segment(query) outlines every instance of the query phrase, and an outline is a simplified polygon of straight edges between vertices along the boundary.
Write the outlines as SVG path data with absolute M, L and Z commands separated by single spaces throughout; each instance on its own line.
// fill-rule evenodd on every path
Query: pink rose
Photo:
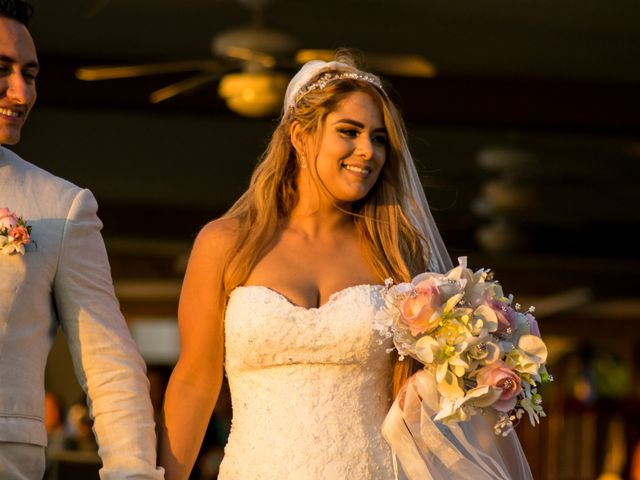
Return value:
M 482 385 L 486 385 L 502 389 L 502 394 L 498 400 L 492 405 L 497 411 L 507 412 L 513 409 L 517 402 L 517 397 L 522 391 L 521 381 L 519 376 L 503 361 L 496 361 L 478 370 L 478 373 L 476 378 L 478 386 Z
M 438 326 L 439 322 L 439 315 L 434 315 L 440 304 L 440 293 L 437 287 L 428 279 L 418 284 L 415 288 L 415 294 L 408 297 L 403 303 L 401 308 L 402 320 L 409 328 L 413 337 L 424 332 L 430 332 Z
M 495 312 L 498 322 L 497 333 L 505 333 L 508 329 L 515 330 L 517 326 L 516 317 L 516 311 L 510 306 L 498 300 L 494 299 L 489 302 L 489 307 Z
M 16 225 L 18 220 L 17 216 L 13 213 L 7 208 L 0 208 L 0 229 L 8 228 L 7 229 L 13 228 Z
M 15 239 L 13 240 L 23 244 L 28 244 L 30 241 L 30 236 L 28 230 L 25 226 L 21 225 L 17 225 L 9 229 L 9 235 Z

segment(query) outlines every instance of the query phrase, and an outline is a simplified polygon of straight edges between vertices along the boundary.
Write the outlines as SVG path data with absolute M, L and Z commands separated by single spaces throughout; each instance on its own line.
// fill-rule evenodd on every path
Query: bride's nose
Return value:
M 367 160 L 372 158 L 374 150 L 372 140 L 367 135 L 362 135 L 358 137 L 355 154 L 360 157 Z

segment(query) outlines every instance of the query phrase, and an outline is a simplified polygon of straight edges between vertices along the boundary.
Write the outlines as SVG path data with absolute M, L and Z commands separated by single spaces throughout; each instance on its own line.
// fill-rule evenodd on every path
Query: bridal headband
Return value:
M 329 84 L 335 81 L 343 79 L 363 80 L 375 85 L 377 88 L 382 89 L 382 85 L 380 81 L 376 76 L 357 70 L 349 65 L 338 61 L 326 62 L 319 60 L 313 60 L 306 63 L 292 79 L 287 88 L 285 96 L 284 107 L 285 112 L 290 108 L 294 106 L 308 93 L 312 91 L 325 88 Z M 312 78 L 319 76 L 314 82 L 310 83 Z

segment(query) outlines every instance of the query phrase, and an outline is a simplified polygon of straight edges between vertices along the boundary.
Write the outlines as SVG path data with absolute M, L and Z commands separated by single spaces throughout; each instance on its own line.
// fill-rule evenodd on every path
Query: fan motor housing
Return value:
M 212 52 L 216 55 L 225 57 L 230 55 L 227 53 L 231 50 L 240 48 L 272 55 L 278 57 L 288 56 L 294 53 L 297 47 L 295 39 L 288 34 L 279 31 L 256 26 L 246 26 L 225 31 L 213 37 L 211 44 Z

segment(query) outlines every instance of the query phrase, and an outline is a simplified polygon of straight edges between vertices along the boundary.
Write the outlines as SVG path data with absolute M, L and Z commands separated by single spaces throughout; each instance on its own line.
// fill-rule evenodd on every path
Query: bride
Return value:
M 341 56 L 336 62 L 308 62 L 291 81 L 286 93 L 283 115 L 245 193 L 225 215 L 204 227 L 195 241 L 183 285 L 179 309 L 181 353 L 166 390 L 159 463 L 166 468 L 166 479 L 186 479 L 192 469 L 226 370 L 232 395 L 233 423 L 219 478 L 226 480 L 392 479 L 399 474 L 394 470 L 395 457 L 382 436 L 381 426 L 399 389 L 411 373 L 408 363 L 395 360 L 372 327 L 375 312 L 382 306 L 381 289 L 386 277 L 400 282 L 428 269 L 444 272 L 451 265 L 428 208 L 408 147 L 402 119 L 376 76 L 356 69 L 348 56 Z M 427 478 L 463 478 L 447 467 L 446 452 L 433 449 L 420 455 L 438 460 Z M 504 478 L 489 474 L 475 478 Z M 500 456 L 491 444 L 491 456 Z M 515 435 L 510 436 L 520 452 Z

